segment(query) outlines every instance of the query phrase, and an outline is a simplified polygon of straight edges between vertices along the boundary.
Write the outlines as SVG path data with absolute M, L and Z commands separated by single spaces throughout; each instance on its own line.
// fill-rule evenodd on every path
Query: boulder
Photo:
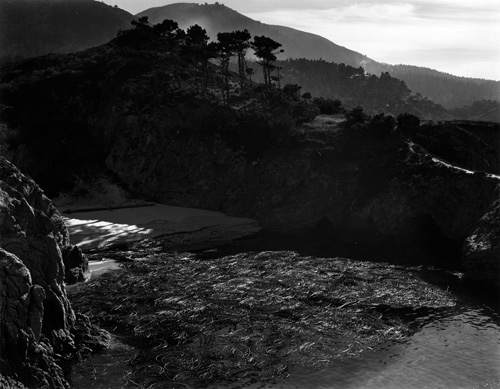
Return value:
M 463 250 L 464 260 L 465 280 L 475 283 L 479 283 L 484 287 L 490 286 L 500 290 L 500 200 L 496 200 L 492 205 L 490 209 L 477 223 L 473 232 L 465 241 Z
M 5 159 L 0 157 L 0 376 L 9 377 L 16 380 L 29 387 L 66 388 L 68 384 L 57 361 L 70 358 L 78 351 L 78 344 L 75 343 L 77 318 L 66 295 L 65 284 L 65 267 L 62 253 L 67 252 L 66 258 L 72 261 L 73 269 L 77 268 L 81 270 L 81 277 L 78 273 L 74 278 L 84 277 L 87 261 L 69 244 L 69 236 L 61 216 L 36 183 L 20 173 L 18 169 Z

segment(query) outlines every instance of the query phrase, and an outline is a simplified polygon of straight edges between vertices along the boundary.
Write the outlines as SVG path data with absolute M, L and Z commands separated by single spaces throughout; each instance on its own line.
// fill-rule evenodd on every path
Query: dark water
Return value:
M 134 351 L 131 347 L 123 343 L 120 339 L 113 337 L 110 348 L 102 352 L 93 355 L 87 359 L 81 361 L 72 367 L 70 376 L 68 378 L 72 388 L 87 389 L 85 388 L 102 389 L 114 389 L 126 387 L 131 383 L 128 378 L 130 369 L 129 362 L 134 356 Z

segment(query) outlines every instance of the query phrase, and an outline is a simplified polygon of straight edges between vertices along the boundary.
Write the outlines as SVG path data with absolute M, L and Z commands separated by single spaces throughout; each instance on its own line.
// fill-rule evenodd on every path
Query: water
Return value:
M 342 361 L 317 372 L 309 372 L 298 369 L 292 370 L 290 377 L 278 384 L 272 385 L 264 385 L 252 384 L 248 388 L 313 389 L 325 388 L 334 389 L 382 389 L 459 389 L 500 388 L 500 319 L 498 314 L 486 307 L 464 306 L 422 316 L 416 319 L 417 324 L 422 325 L 421 330 L 405 342 L 385 344 L 365 354 L 361 359 Z
M 115 389 L 125 387 L 129 382 L 127 379 L 128 373 L 130 369 L 129 362 L 135 356 L 133 348 L 125 344 L 118 337 L 112 337 L 110 348 L 99 353 L 97 353 L 79 362 L 71 368 L 71 372 L 68 378 L 72 389 Z
M 311 389 L 460 389 L 500 388 L 500 315 L 487 306 L 474 303 L 465 303 L 462 295 L 456 307 L 439 309 L 416 309 L 411 317 L 406 317 L 419 329 L 414 335 L 403 342 L 387 343 L 363 354 L 360 359 L 341 361 L 318 371 L 309 371 L 299 367 L 292 367 L 289 377 L 277 384 L 252 383 L 242 382 L 226 385 L 215 385 L 210 388 L 224 387 L 228 388 Z M 74 368 L 70 380 L 74 389 L 94 388 L 111 389 L 136 386 L 126 379 L 130 367 L 127 362 L 133 357 L 134 350 L 115 339 L 113 347 L 82 362 Z

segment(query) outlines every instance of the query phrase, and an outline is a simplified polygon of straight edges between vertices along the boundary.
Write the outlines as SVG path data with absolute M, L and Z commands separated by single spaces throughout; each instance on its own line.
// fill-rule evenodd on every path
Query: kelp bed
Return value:
M 390 264 L 354 261 L 343 258 L 321 258 L 301 255 L 288 251 L 262 252 L 220 256 L 212 251 L 203 253 L 158 253 L 124 263 L 121 270 L 106 273 L 97 280 L 68 292 L 74 306 L 78 311 L 88 314 L 102 326 L 125 338 L 136 350 L 129 362 L 131 369 L 124 378 L 127 386 L 147 388 L 188 387 L 206 387 L 212 384 L 273 382 L 287 376 L 293 367 L 299 365 L 311 369 L 321 368 L 335 360 L 355 357 L 365 350 L 386 340 L 401 340 L 413 333 L 409 325 L 387 308 L 447 307 L 455 304 L 450 295 L 417 279 L 406 269 Z

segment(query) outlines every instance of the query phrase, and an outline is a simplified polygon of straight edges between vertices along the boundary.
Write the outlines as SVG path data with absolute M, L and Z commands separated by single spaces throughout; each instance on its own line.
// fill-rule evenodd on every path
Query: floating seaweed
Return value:
M 448 307 L 455 303 L 449 294 L 414 277 L 409 269 L 390 264 L 355 261 L 344 258 L 321 258 L 301 255 L 290 251 L 268 251 L 230 255 L 204 255 L 189 253 L 154 253 L 139 260 L 124 262 L 121 270 L 111 272 L 88 284 L 68 291 L 73 305 L 80 311 L 89 315 L 102 326 L 125 338 L 136 350 L 130 360 L 131 371 L 125 378 L 133 386 L 146 388 L 163 387 L 196 387 L 235 382 L 273 382 L 286 377 L 294 366 L 315 370 L 345 358 L 354 358 L 364 351 L 386 340 L 403 340 L 416 330 L 395 313 L 399 308 Z

